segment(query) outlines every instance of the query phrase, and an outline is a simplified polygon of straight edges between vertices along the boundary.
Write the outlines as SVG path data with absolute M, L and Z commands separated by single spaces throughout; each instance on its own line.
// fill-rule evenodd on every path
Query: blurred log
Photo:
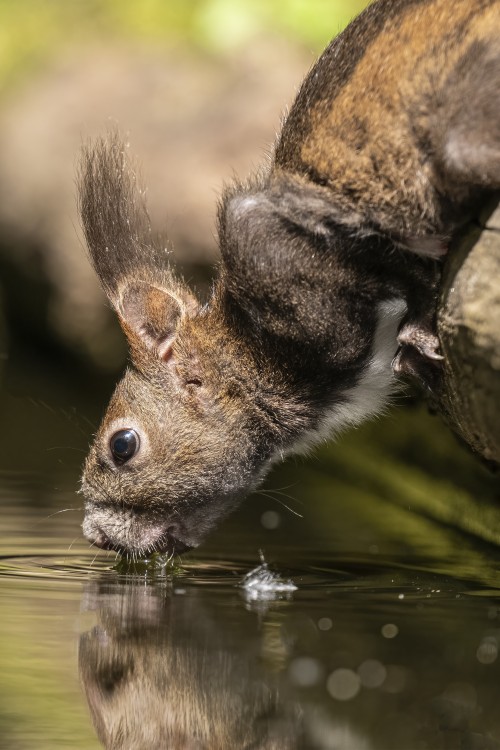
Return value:
M 439 399 L 439 408 L 448 424 L 475 452 L 494 465 L 500 465 L 500 206 L 497 198 L 485 210 L 477 222 L 468 226 L 451 249 L 444 271 L 442 290 L 438 313 L 438 331 L 444 358 L 444 386 Z

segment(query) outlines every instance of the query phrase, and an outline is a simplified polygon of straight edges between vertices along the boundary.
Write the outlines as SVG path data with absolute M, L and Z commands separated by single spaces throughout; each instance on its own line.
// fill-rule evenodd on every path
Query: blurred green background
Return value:
M 0 31 L 0 76 L 3 87 L 8 86 L 21 74 L 28 74 L 33 67 L 46 64 L 48 59 L 59 53 L 61 49 L 78 41 L 95 41 L 98 37 L 110 45 L 125 38 L 156 43 L 171 40 L 216 52 L 242 47 L 262 34 L 284 35 L 296 43 L 305 44 L 318 51 L 367 4 L 364 0 L 261 0 L 154 0 L 72 0 L 68 2 L 60 0 L 1 0 L 0 7 L 2 25 Z

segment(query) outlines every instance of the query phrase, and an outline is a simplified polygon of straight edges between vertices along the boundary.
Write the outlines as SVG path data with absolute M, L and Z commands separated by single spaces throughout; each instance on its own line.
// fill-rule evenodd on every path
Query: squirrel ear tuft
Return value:
M 91 260 L 102 286 L 116 311 L 129 342 L 133 357 L 138 357 L 146 350 L 151 350 L 164 360 L 169 359 L 178 324 L 184 315 L 196 315 L 200 306 L 186 286 L 176 280 L 169 267 L 165 245 L 153 236 L 144 199 L 144 194 L 138 183 L 136 169 L 127 156 L 127 150 L 117 133 L 111 133 L 108 137 L 100 138 L 83 149 L 79 180 L 79 200 L 82 222 Z

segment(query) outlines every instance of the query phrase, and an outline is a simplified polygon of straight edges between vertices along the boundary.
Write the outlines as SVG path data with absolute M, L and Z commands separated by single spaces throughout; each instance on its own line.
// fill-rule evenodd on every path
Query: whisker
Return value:
M 304 502 L 293 496 L 283 491 L 284 490 L 293 486 L 295 485 L 290 485 L 289 487 L 277 488 L 267 488 L 267 491 L 273 493 L 281 495 L 301 505 L 304 505 Z
M 75 446 L 51 446 L 44 449 L 48 452 L 50 451 L 61 450 L 71 450 L 85 454 L 88 452 L 85 449 L 79 448 Z
M 90 564 L 89 568 L 92 568 L 93 564 L 95 561 L 97 557 L 97 553 L 94 558 Z M 91 542 L 93 543 L 90 543 L 90 549 L 92 549 L 92 547 L 96 547 L 95 542 Z
M 59 514 L 71 511 L 82 511 L 83 507 L 81 506 L 77 508 L 71 508 L 61 509 L 47 516 L 39 521 L 38 523 L 41 523 Z
M 70 553 L 73 546 L 77 539 L 79 539 L 79 536 L 76 536 L 70 544 L 67 550 L 66 554 L 68 554 Z M 66 564 L 66 556 L 63 560 L 63 564 Z
M 300 513 L 296 511 L 284 502 L 278 498 L 274 498 L 274 500 L 296 517 L 300 518 L 304 518 L 304 516 Z
M 72 508 L 62 509 L 54 512 L 38 520 L 33 522 L 29 527 L 29 531 L 32 531 L 38 528 L 41 524 L 45 523 L 53 517 L 58 514 L 70 511 L 80 511 L 83 509 L 81 508 Z
M 292 514 L 299 518 L 303 518 L 303 515 L 293 509 L 280 499 L 271 495 L 268 491 L 262 490 L 258 490 L 256 494 L 258 494 L 268 498 L 279 504 L 287 510 Z

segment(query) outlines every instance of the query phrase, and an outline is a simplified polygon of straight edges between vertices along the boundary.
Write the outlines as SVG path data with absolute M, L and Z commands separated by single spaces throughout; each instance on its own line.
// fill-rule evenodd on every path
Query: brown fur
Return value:
M 500 184 L 500 0 L 379 0 L 367 8 L 326 50 L 305 80 L 279 137 L 271 164 L 245 184 L 236 183 L 224 191 L 219 210 L 220 271 L 209 303 L 202 307 L 168 267 L 165 246 L 153 238 L 135 171 L 117 137 L 99 141 L 85 151 L 81 177 L 81 213 L 93 264 L 129 338 L 132 362 L 116 390 L 86 462 L 82 487 L 86 500 L 85 534 L 94 544 L 136 556 L 159 550 L 173 552 L 197 545 L 220 518 L 260 482 L 273 462 L 380 411 L 390 394 L 395 374 L 414 374 L 430 388 L 439 388 L 439 345 L 433 328 L 438 272 L 434 258 L 442 254 L 455 231 Z M 134 431 L 136 451 L 123 462 L 112 455 L 113 439 L 125 431 Z
M 426 0 L 420 3 L 385 0 L 369 7 L 352 26 L 331 44 L 300 92 L 291 115 L 284 127 L 276 152 L 276 165 L 281 169 L 306 174 L 330 188 L 346 213 L 353 212 L 358 223 L 371 225 L 397 237 L 450 233 L 449 201 L 453 199 L 456 220 L 465 198 L 470 200 L 470 189 L 482 183 L 480 169 L 472 186 L 470 164 L 459 181 L 454 174 L 453 186 L 443 171 L 448 167 L 446 153 L 447 140 L 454 136 L 449 124 L 456 118 L 476 120 L 482 142 L 498 143 L 498 124 L 493 133 L 484 132 L 477 94 L 467 81 L 465 93 L 460 90 L 462 81 L 453 78 L 462 67 L 474 75 L 482 99 L 498 100 L 498 78 L 485 79 L 482 73 L 487 58 L 495 60 L 498 72 L 500 53 L 500 9 L 497 0 Z M 342 37 L 346 37 L 344 45 L 355 45 L 362 54 L 347 76 L 342 69 Z M 375 24 L 385 10 L 389 11 L 383 23 Z M 340 71 L 332 76 L 332 66 L 339 64 Z M 498 187 L 498 154 L 495 172 Z M 439 192 L 447 190 L 444 202 Z

